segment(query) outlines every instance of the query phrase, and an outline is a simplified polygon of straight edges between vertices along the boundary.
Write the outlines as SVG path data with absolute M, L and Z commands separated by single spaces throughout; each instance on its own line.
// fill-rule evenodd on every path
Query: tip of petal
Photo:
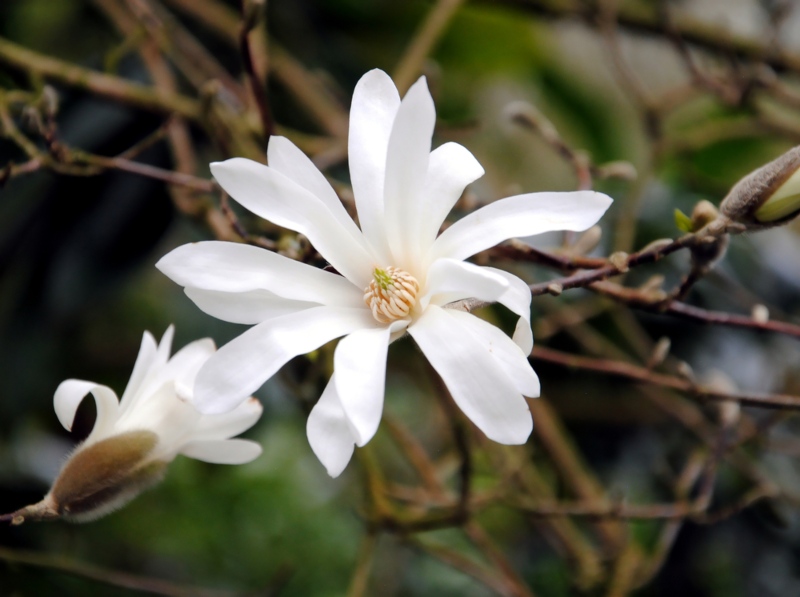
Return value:
M 505 445 L 522 445 L 526 443 L 532 432 L 533 428 L 533 418 L 529 412 L 526 417 L 520 417 L 513 429 L 506 429 L 501 433 L 486 434 L 489 439 L 498 443 Z

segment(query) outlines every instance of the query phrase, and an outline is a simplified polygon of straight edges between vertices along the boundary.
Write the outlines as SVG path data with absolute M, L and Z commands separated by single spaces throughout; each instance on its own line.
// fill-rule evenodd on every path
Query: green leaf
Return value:
M 675 221 L 677 228 L 684 232 L 689 233 L 693 231 L 693 226 L 691 218 L 679 209 L 676 208 L 674 212 Z

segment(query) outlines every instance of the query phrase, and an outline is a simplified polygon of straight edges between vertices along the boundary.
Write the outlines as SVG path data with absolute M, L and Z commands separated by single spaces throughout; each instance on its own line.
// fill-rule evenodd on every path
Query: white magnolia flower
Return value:
M 89 393 L 95 398 L 97 416 L 92 432 L 67 460 L 47 496 L 39 503 L 6 516 L 18 525 L 28 519 L 35 520 L 62 518 L 80 522 L 97 518 L 122 506 L 145 489 L 161 479 L 168 464 L 179 454 L 211 463 L 240 464 L 251 461 L 261 453 L 261 447 L 255 442 L 239 439 L 229 439 L 254 425 L 261 415 L 262 405 L 254 398 L 246 399 L 226 414 L 202 414 L 190 404 L 196 373 L 216 351 L 213 341 L 207 338 L 190 343 L 170 358 L 170 352 L 174 328 L 170 326 L 158 346 L 152 335 L 146 332 L 128 385 L 120 400 L 111 388 L 92 382 L 72 379 L 61 382 L 54 395 L 55 414 L 66 429 L 71 429 L 78 406 Z
M 284 137 L 270 138 L 267 166 L 240 157 L 210 165 L 217 182 L 239 203 L 261 217 L 304 235 L 338 273 L 321 270 L 253 246 L 223 242 L 202 242 L 179 247 L 160 260 L 156 267 L 185 288 L 185 292 L 204 312 L 224 320 L 254 326 L 219 350 L 198 373 L 195 402 L 203 412 L 225 412 L 258 388 L 288 360 L 344 335 L 334 354 L 334 374 L 308 420 L 307 431 L 311 447 L 333 477 L 340 473 L 350 459 L 355 445 L 362 446 L 376 433 L 382 414 L 388 343 L 407 332 L 417 343 L 466 415 L 491 439 L 506 444 L 524 444 L 533 427 L 525 396 L 539 396 L 539 381 L 526 359 L 532 348 L 529 288 L 522 280 L 506 272 L 465 262 L 468 257 L 510 238 L 557 230 L 583 230 L 593 225 L 611 204 L 611 198 L 595 192 L 525 194 L 497 201 L 462 218 L 437 237 L 441 225 L 467 185 L 483 174 L 483 169 L 469 151 L 455 143 L 447 143 L 430 152 L 436 112 L 424 78 L 415 83 L 402 101 L 389 76 L 376 69 L 361 78 L 354 92 L 350 116 L 349 157 L 351 180 L 361 227 L 356 225 L 323 175 L 303 153 Z M 494 326 L 466 312 L 444 308 L 450 303 L 467 298 L 501 303 L 520 317 L 512 340 Z

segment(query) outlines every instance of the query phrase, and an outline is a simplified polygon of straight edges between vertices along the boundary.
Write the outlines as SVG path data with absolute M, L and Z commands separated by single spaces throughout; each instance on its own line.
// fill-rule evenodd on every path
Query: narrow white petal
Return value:
M 307 436 L 312 449 L 331 477 L 338 477 L 349 462 L 354 451 L 355 439 L 350 425 L 343 409 L 337 391 L 334 373 L 319 400 L 312 410 L 307 421 Z
M 356 236 L 336 219 L 325 204 L 306 189 L 274 169 L 254 161 L 242 158 L 234 158 L 221 162 L 211 163 L 211 170 L 218 183 L 239 203 L 257 215 L 285 228 L 304 234 L 319 253 L 339 272 L 361 289 L 368 284 L 375 259 L 371 256 L 360 233 Z
M 143 336 L 139 351 L 131 376 L 124 392 L 120 400 L 120 405 L 123 407 L 139 390 L 143 381 L 155 364 L 157 352 L 157 345 L 155 339 L 150 332 L 145 331 Z
M 505 278 L 485 268 L 466 262 L 449 259 L 439 259 L 429 267 L 427 280 L 426 293 L 419 301 L 422 308 L 426 308 L 429 302 L 436 305 L 442 306 L 448 303 L 468 298 L 474 298 L 488 302 L 498 301 L 507 291 L 509 284 Z
M 352 235 L 357 237 L 361 235 L 355 223 L 345 209 L 335 191 L 325 177 L 308 157 L 287 138 L 279 136 L 272 136 L 269 141 L 267 157 L 269 166 L 306 189 L 323 202 L 333 215 Z
M 263 408 L 260 402 L 255 398 L 251 397 L 230 412 L 211 415 L 201 415 L 191 435 L 191 441 L 219 440 L 230 438 L 240 434 L 254 425 L 263 413 Z
M 191 458 L 214 464 L 242 464 L 250 462 L 258 457 L 262 452 L 261 446 L 254 441 L 239 439 L 192 441 L 181 447 L 180 453 Z
M 376 327 L 377 323 L 367 308 L 352 309 L 333 307 L 317 307 L 270 320 L 251 328 L 217 351 L 200 370 L 196 380 L 193 401 L 202 413 L 218 413 L 230 411 L 246 399 L 291 358 L 311 351 L 331 340 L 361 328 Z
M 363 446 L 374 436 L 380 423 L 383 407 L 385 384 L 386 361 L 391 328 L 388 326 L 379 328 L 356 330 L 341 340 L 336 349 L 334 359 L 334 370 L 336 374 L 337 393 L 342 407 L 353 429 L 357 446 Z
M 443 222 L 462 194 L 466 186 L 484 175 L 484 170 L 474 156 L 464 147 L 454 142 L 450 142 L 437 147 L 430 155 L 427 174 L 422 192 L 422 215 L 419 222 L 419 234 L 422 255 L 426 253 L 434 241 Z
M 116 394 L 109 387 L 92 382 L 73 379 L 61 382 L 54 395 L 54 409 L 58 419 L 64 428 L 71 430 L 78 407 L 87 394 L 91 393 L 95 399 L 97 415 L 93 429 L 86 441 L 94 441 L 107 435 L 114 425 L 118 417 L 119 404 Z
M 215 351 L 215 344 L 209 337 L 191 343 L 185 346 L 174 355 L 165 363 L 152 367 L 140 385 L 138 391 L 125 402 L 120 404 L 119 417 L 130 415 L 134 417 L 139 417 L 138 412 L 143 408 L 139 405 L 143 401 L 153 401 L 153 394 L 163 390 L 163 386 L 169 385 L 169 391 L 175 391 L 182 399 L 189 399 L 191 395 L 195 377 L 201 366 Z M 159 405 L 154 408 L 160 408 L 164 405 Z M 172 400 L 163 398 L 169 402 Z
M 216 318 L 233 323 L 252 325 L 277 317 L 321 305 L 319 303 L 308 302 L 282 298 L 266 290 L 254 290 L 234 293 L 228 292 L 207 290 L 187 287 L 184 292 L 202 311 Z
M 165 382 L 173 380 L 176 393 L 182 399 L 189 400 L 192 395 L 195 378 L 202 365 L 216 352 L 215 342 L 209 338 L 205 338 L 187 344 L 172 357 L 158 376 Z
M 382 253 L 384 259 L 388 258 L 388 249 L 384 229 L 384 185 L 386 170 L 387 150 L 394 120 L 400 105 L 399 93 L 391 79 L 385 72 L 375 69 L 365 74 L 359 81 L 354 89 L 351 106 L 348 147 L 350 175 L 361 228 L 371 245 Z
M 343 277 L 288 258 L 261 248 L 237 243 L 217 241 L 205 241 L 180 246 L 163 257 L 156 265 L 158 269 L 181 286 L 206 290 L 230 292 L 244 292 L 254 290 L 267 290 L 283 298 L 341 306 L 357 306 L 362 302 L 363 287 L 356 287 Z
M 478 343 L 486 348 L 497 364 L 504 372 L 523 396 L 536 397 L 540 396 L 540 383 L 538 377 L 531 366 L 526 355 L 517 344 L 497 327 L 469 313 L 455 310 L 447 310 L 448 315 L 457 319 L 467 331 L 472 334 Z
M 510 238 L 529 236 L 555 230 L 582 231 L 595 224 L 613 202 L 607 195 L 591 191 L 551 192 L 526 194 L 499 200 L 481 208 L 459 220 L 441 234 L 431 248 L 430 259 L 445 257 L 462 260 Z
M 431 305 L 425 312 L 408 330 L 432 365 L 442 378 L 457 405 L 487 437 L 500 443 L 512 445 L 525 443 L 532 429 L 532 419 L 526 402 L 514 383 L 499 365 L 490 351 L 491 347 L 477 341 L 474 335 L 453 315 L 454 311 Z
M 533 338 L 530 321 L 531 315 L 531 294 L 530 287 L 522 280 L 513 274 L 495 268 L 485 267 L 484 269 L 503 277 L 508 281 L 509 287 L 503 295 L 497 301 L 520 317 L 516 326 L 513 339 L 526 355 L 530 355 L 533 348 Z
M 384 200 L 386 233 L 396 264 L 405 269 L 415 270 L 419 259 L 419 230 L 422 214 L 423 187 L 428 169 L 428 164 L 435 121 L 435 108 L 425 78 L 421 77 L 409 90 L 403 99 L 396 116 L 389 141 L 386 160 L 386 175 L 384 187 Z
M 157 366 L 164 365 L 169 359 L 171 353 L 175 330 L 174 325 L 169 325 L 163 335 L 157 349 L 156 364 Z

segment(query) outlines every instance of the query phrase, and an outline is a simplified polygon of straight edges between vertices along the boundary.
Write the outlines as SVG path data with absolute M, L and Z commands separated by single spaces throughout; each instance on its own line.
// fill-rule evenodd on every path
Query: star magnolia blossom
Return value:
M 97 417 L 91 433 L 65 463 L 51 490 L 40 503 L 6 516 L 18 525 L 28 519 L 35 520 L 63 518 L 79 522 L 94 519 L 122 506 L 143 490 L 161 479 L 168 463 L 180 454 L 211 463 L 240 464 L 251 461 L 261 453 L 261 447 L 255 442 L 230 438 L 253 426 L 262 414 L 262 407 L 254 397 L 243 401 L 226 414 L 201 414 L 190 404 L 196 373 L 216 351 L 212 339 L 203 339 L 191 343 L 169 358 L 174 328 L 170 326 L 159 344 L 146 332 L 127 388 L 119 401 L 112 388 L 92 382 L 72 379 L 60 383 L 53 398 L 56 415 L 65 428 L 71 429 L 78 406 L 88 394 L 92 394 L 96 402 Z
M 402 101 L 389 76 L 375 69 L 361 78 L 354 92 L 350 116 L 349 164 L 360 228 L 353 222 L 324 176 L 303 153 L 284 137 L 270 138 L 267 166 L 240 157 L 210 165 L 215 179 L 238 203 L 267 220 L 304 235 L 338 273 L 328 272 L 253 246 L 222 242 L 202 242 L 179 247 L 160 260 L 156 267 L 185 288 L 186 293 L 204 312 L 230 322 L 255 325 L 215 353 L 198 375 L 194 401 L 203 412 L 225 412 L 259 387 L 288 360 L 344 335 L 334 354 L 334 374 L 307 421 L 307 432 L 311 447 L 333 477 L 340 474 L 353 454 L 354 445 L 363 446 L 376 433 L 382 413 L 388 343 L 406 333 L 413 337 L 466 415 L 491 439 L 506 444 L 524 444 L 533 427 L 525 396 L 539 396 L 539 381 L 526 359 L 532 348 L 529 287 L 519 278 L 494 268 L 476 266 L 463 260 L 506 239 L 556 230 L 583 230 L 594 224 L 612 203 L 610 197 L 594 192 L 524 194 L 494 202 L 459 220 L 437 237 L 441 224 L 468 184 L 483 175 L 483 169 L 468 150 L 452 142 L 430 151 L 436 112 L 424 78 L 415 83 Z M 468 313 L 444 307 L 466 297 L 503 304 L 520 317 L 512 340 L 497 328 Z

